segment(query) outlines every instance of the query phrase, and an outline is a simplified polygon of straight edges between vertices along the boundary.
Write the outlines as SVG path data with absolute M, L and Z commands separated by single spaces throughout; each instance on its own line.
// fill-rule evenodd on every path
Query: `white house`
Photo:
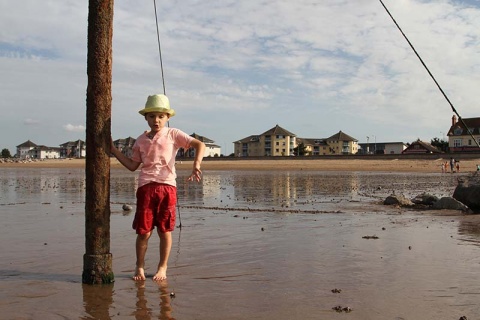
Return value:
M 35 159 L 55 159 L 60 158 L 60 153 L 61 149 L 56 147 L 49 147 L 41 145 L 42 146 L 37 146 L 30 150 L 29 152 L 30 158 Z
M 213 140 L 210 139 L 203 136 L 201 136 L 195 133 L 194 133 L 190 135 L 190 136 L 204 143 L 205 145 L 205 151 L 203 157 L 219 157 L 221 154 L 221 147 L 215 144 Z M 182 147 L 177 154 L 178 157 L 182 157 L 191 158 L 195 157 L 195 149 L 191 148 L 185 151 Z
M 17 146 L 16 147 L 16 157 L 22 159 L 29 159 L 31 156 L 29 152 L 38 145 L 29 140 L 27 140 L 27 141 Z

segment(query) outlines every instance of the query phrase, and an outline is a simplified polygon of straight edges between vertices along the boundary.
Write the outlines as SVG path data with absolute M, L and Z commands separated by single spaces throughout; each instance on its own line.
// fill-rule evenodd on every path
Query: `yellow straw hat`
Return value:
M 148 96 L 145 106 L 146 107 L 138 112 L 143 116 L 147 113 L 156 112 L 163 113 L 167 113 L 171 117 L 175 115 L 175 113 L 174 109 L 171 109 L 168 97 L 162 94 L 156 94 L 158 95 L 154 95 Z

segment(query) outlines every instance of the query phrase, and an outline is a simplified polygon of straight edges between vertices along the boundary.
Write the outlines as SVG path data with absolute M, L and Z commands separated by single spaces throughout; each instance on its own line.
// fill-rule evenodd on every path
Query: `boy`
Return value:
M 165 127 L 169 118 L 175 115 L 175 111 L 171 109 L 168 98 L 163 94 L 148 96 L 145 108 L 138 112 L 146 119 L 150 129 L 138 137 L 133 147 L 133 153 L 130 159 L 115 148 L 112 141 L 111 151 L 121 164 L 131 171 L 135 171 L 143 163 L 138 180 L 138 188 L 136 193 L 137 205 L 135 216 L 132 227 L 136 230 L 137 235 L 136 244 L 136 266 L 133 280 L 138 281 L 145 280 L 145 257 L 149 239 L 155 226 L 160 239 L 160 259 L 156 273 L 152 279 L 156 281 L 166 280 L 167 265 L 172 243 L 171 232 L 175 229 L 176 183 L 175 157 L 179 148 L 187 149 L 192 147 L 196 150 L 192 173 L 186 181 L 201 181 L 201 171 L 200 167 L 205 149 L 204 143 L 190 136 L 178 129 Z

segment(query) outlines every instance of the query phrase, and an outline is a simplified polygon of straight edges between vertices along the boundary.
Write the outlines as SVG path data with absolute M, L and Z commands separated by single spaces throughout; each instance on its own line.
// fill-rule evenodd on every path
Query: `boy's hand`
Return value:
M 202 172 L 200 169 L 201 168 L 194 168 L 191 175 L 187 178 L 187 181 L 195 181 L 199 182 L 201 180 L 201 176 Z

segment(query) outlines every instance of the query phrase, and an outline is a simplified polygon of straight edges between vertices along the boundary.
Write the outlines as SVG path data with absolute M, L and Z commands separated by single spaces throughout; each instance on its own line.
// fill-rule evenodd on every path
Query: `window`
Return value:
M 462 139 L 454 139 L 454 142 L 453 140 L 454 147 L 461 147 L 462 145 Z

